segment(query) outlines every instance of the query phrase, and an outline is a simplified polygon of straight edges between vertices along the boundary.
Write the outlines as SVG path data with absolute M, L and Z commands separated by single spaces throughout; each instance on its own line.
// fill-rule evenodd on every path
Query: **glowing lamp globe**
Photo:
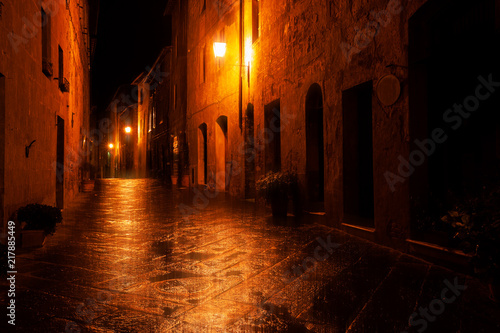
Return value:
M 224 57 L 226 52 L 226 43 L 214 43 L 214 49 L 215 57 Z

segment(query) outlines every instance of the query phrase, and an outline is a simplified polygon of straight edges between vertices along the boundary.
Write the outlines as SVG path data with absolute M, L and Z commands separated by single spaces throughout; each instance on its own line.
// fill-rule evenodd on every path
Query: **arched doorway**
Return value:
M 198 137 L 198 184 L 207 184 L 207 173 L 208 165 L 207 142 L 207 125 L 208 124 L 204 123 L 199 126 Z
M 245 198 L 255 198 L 255 160 L 256 156 L 255 147 L 254 120 L 254 108 L 252 104 L 248 104 L 246 111 L 245 118 Z
M 314 205 L 317 208 L 323 209 L 324 193 L 324 147 L 323 124 L 323 100 L 321 88 L 316 82 L 309 89 L 306 98 L 306 110 L 305 114 L 306 120 L 306 168 L 307 190 L 308 201 L 310 205 Z
M 229 160 L 227 156 L 227 116 L 221 116 L 216 120 L 215 143 L 216 165 L 216 186 L 217 190 L 222 191 L 226 191 L 229 180 L 228 173 L 226 169 L 226 162 Z
M 413 165 L 419 152 L 424 153 L 425 161 L 420 165 L 415 165 L 410 180 L 410 188 L 412 199 L 412 237 L 418 238 L 421 231 L 434 233 L 436 226 L 422 226 L 415 216 L 425 210 L 426 214 L 437 221 L 449 209 L 463 201 L 477 196 L 486 188 L 494 184 L 499 185 L 500 147 L 500 91 L 493 87 L 500 79 L 499 50 L 497 46 L 500 40 L 497 27 L 499 21 L 495 0 L 482 0 L 467 2 L 454 2 L 443 0 L 434 0 L 427 3 L 410 19 L 409 32 L 409 70 L 411 155 L 407 158 Z

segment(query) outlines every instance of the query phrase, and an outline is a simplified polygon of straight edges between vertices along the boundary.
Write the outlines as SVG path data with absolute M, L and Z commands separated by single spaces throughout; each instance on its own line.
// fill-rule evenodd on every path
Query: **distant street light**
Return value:
M 111 149 L 115 148 L 114 147 L 114 144 L 113 143 L 109 143 L 108 147 Z
M 226 43 L 220 43 L 216 42 L 213 47 L 214 49 L 215 57 L 224 57 L 226 52 Z
M 125 132 L 127 133 L 131 133 L 132 129 L 130 126 L 126 126 L 128 127 L 125 127 Z

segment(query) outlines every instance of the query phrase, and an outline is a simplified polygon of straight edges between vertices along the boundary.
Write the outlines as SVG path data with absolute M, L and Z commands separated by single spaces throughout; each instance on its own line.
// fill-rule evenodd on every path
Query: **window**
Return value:
M 53 72 L 51 60 L 51 54 L 50 49 L 51 51 L 50 32 L 50 16 L 46 14 L 42 7 L 41 12 L 41 16 L 42 38 L 42 70 L 47 77 L 53 76 Z
M 153 125 L 153 129 L 157 128 L 156 127 L 157 118 L 156 117 L 156 109 L 154 105 L 152 108 Z
M 149 134 L 152 130 L 152 114 L 150 111 L 148 117 L 149 118 L 148 121 L 149 119 L 148 124 L 149 122 L 148 126 L 149 124 L 148 128 L 148 132 Z
M 259 14 L 260 16 L 259 9 L 259 1 L 257 0 L 252 0 L 252 42 L 255 42 L 259 37 Z
M 64 56 L 62 48 L 59 45 L 58 49 L 59 55 L 59 74 L 58 81 L 59 79 L 59 84 L 61 87 L 64 83 Z
M 58 79 L 59 83 L 59 87 L 62 92 L 69 92 L 69 84 L 68 80 L 64 77 L 64 56 L 62 48 L 59 45 L 59 75 Z

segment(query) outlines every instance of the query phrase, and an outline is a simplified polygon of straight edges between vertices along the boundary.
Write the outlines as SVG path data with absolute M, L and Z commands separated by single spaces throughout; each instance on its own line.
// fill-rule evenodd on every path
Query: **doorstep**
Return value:
M 437 263 L 442 264 L 446 266 L 450 266 L 450 263 L 454 268 L 458 268 L 461 270 L 470 270 L 470 260 L 472 259 L 472 255 L 464 253 L 463 251 L 458 250 L 441 246 L 435 244 L 409 239 L 406 240 L 408 247 L 408 252 L 411 254 L 428 259 L 432 261 L 437 261 Z

